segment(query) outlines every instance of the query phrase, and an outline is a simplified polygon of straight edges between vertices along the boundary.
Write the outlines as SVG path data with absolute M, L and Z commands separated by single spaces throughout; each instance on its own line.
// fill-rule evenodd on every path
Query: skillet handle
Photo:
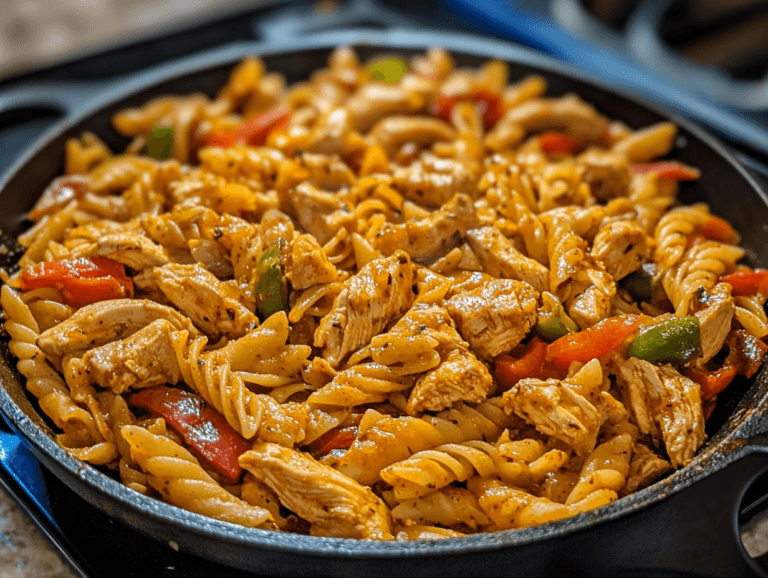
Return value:
M 606 576 L 615 575 L 635 578 L 691 576 L 711 578 L 766 578 L 768 575 L 758 560 L 750 558 L 741 541 L 739 525 L 739 513 L 744 496 L 753 481 L 768 470 L 768 447 L 737 450 L 742 455 L 725 465 L 711 464 L 706 467 L 718 470 L 686 488 L 669 496 L 650 506 L 639 505 L 634 513 L 591 528 L 572 545 L 572 556 L 579 556 L 579 565 L 585 576 Z M 663 495 L 665 488 L 663 482 L 655 486 L 655 493 Z
M 31 82 L 0 91 L 0 118 L 4 119 L 0 125 L 13 124 L 16 117 L 22 116 L 25 111 L 44 111 L 65 116 L 73 115 L 87 107 L 93 98 L 98 96 L 115 81 L 98 82 L 88 81 L 87 82 L 51 83 Z

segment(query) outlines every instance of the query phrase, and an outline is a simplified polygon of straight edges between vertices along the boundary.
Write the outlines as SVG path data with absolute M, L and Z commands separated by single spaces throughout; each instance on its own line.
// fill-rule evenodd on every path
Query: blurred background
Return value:
M 512 39 L 567 60 L 584 48 L 570 41 L 576 39 L 607 54 L 617 54 L 724 105 L 750 111 L 768 110 L 768 0 L 527 0 L 410 0 L 323 0 L 314 3 L 267 0 L 2 0 L 0 12 L 0 82 L 61 63 L 109 51 L 148 43 L 187 31 L 188 35 L 175 36 L 173 42 L 151 51 L 123 51 L 127 61 L 109 66 L 111 73 L 123 72 L 171 57 L 192 52 L 237 38 L 258 36 L 259 21 L 286 4 L 298 15 L 354 12 L 363 24 L 388 24 L 387 17 L 399 25 L 459 29 Z

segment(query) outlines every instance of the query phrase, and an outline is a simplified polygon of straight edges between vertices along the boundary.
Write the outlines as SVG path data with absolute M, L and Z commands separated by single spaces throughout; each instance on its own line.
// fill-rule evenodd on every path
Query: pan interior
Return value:
M 0 256 L 0 266 L 13 270 L 22 250 L 14 239 L 31 224 L 24 217 L 51 180 L 63 172 L 65 140 L 88 131 L 96 133 L 114 151 L 122 151 L 129 142 L 111 127 L 112 114 L 126 107 L 137 106 L 159 95 L 202 92 L 212 97 L 225 83 L 236 60 L 178 75 L 148 87 L 127 87 L 123 96 L 104 102 L 85 117 L 68 122 L 56 134 L 50 135 L 7 179 L 0 193 L 0 240 L 9 250 Z M 684 163 L 701 168 L 702 178 L 694 183 L 683 183 L 679 199 L 684 203 L 706 202 L 713 212 L 733 223 L 742 236 L 742 246 L 746 249 L 750 266 L 768 267 L 768 207 L 760 189 L 711 138 L 685 123 L 677 121 L 681 127 L 679 139 L 671 157 Z M 534 73 L 547 79 L 549 96 L 575 92 L 610 118 L 620 120 L 634 129 L 670 118 L 639 103 L 553 70 L 537 68 L 523 63 L 510 62 L 510 80 Z M 34 437 L 33 449 L 50 466 L 62 454 L 53 440 L 53 431 L 32 397 L 26 393 L 22 378 L 15 369 L 16 361 L 4 343 L 0 350 L 0 380 L 9 399 L 0 403 L 5 414 L 10 416 L 15 428 L 28 438 Z M 719 442 L 739 430 L 744 409 L 761 407 L 766 391 L 763 372 L 756 380 L 735 382 L 719 399 L 718 408 L 706 426 L 711 439 L 704 453 L 717 451 Z M 263 55 L 267 69 L 284 73 L 289 83 L 308 78 L 311 72 L 325 65 L 332 48 L 325 47 Z M 137 497 L 105 475 L 94 472 L 88 476 L 100 488 L 134 506 Z M 395 49 L 390 46 L 364 45 L 355 48 L 363 60 L 382 52 L 396 52 L 406 57 L 422 51 L 413 49 Z M 175 509 L 161 504 L 152 509 L 160 517 L 194 525 L 200 516 L 180 516 Z M 487 60 L 487 56 L 452 52 L 458 66 L 478 66 Z M 299 537 L 296 548 L 311 546 L 322 548 L 329 541 Z M 482 543 L 497 543 L 499 538 L 487 538 L 477 540 L 465 539 L 472 550 Z M 518 534 L 522 537 L 533 537 L 543 532 L 534 528 Z M 244 539 L 265 544 L 258 533 L 248 533 Z M 406 552 L 414 547 L 393 543 L 390 549 Z M 567 520 L 559 524 L 564 528 L 578 527 L 578 522 Z M 509 531 L 501 541 L 511 544 L 517 540 Z M 377 551 L 369 545 L 359 551 Z M 136 520 L 136 513 L 124 516 Z M 630 502 L 636 506 L 643 497 Z M 201 528 L 201 532 L 210 533 L 211 529 Z M 358 547 L 350 546 L 352 554 Z

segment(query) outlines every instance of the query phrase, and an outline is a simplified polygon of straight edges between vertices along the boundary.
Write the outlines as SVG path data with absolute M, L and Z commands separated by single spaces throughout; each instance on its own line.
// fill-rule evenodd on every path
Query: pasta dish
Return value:
M 17 240 L 24 250 L 17 270 L 3 271 L 0 298 L 9 345 L 28 390 L 56 428 L 58 445 L 136 491 L 187 510 L 244 526 L 324 536 L 376 540 L 438 539 L 547 523 L 604 506 L 690 463 L 705 440 L 705 426 L 719 395 L 737 376 L 753 377 L 766 351 L 768 271 L 746 267 L 738 233 L 704 204 L 685 206 L 675 200 L 679 187 L 694 187 L 700 170 L 672 159 L 678 129 L 668 121 L 635 130 L 609 118 L 577 95 L 547 96 L 543 77 L 510 78 L 507 64 L 492 60 L 476 69 L 456 67 L 447 51 L 432 49 L 408 61 L 391 54 L 361 62 L 352 50 L 340 47 L 310 79 L 290 86 L 255 57 L 240 62 L 216 98 L 201 94 L 164 96 L 114 115 L 113 126 L 131 141 L 123 152 L 112 151 L 92 132 L 67 141 L 63 175 L 52 182 L 29 213 L 30 227 Z

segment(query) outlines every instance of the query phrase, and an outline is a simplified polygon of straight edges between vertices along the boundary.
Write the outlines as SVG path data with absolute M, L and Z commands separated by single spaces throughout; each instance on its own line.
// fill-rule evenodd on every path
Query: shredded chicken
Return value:
M 548 289 L 549 273 L 546 267 L 520 253 L 506 237 L 496 228 L 491 225 L 467 231 L 467 236 L 470 246 L 480 262 L 485 272 L 495 277 L 520 280 L 526 282 L 539 292 Z
M 311 524 L 310 533 L 315 536 L 339 537 L 363 539 L 392 540 L 391 517 L 388 508 L 372 491 L 330 467 L 320 463 L 307 454 L 269 443 L 257 443 L 252 450 L 241 455 L 239 459 L 240 465 L 251 473 L 256 479 L 265 484 L 280 498 L 281 503 Z
M 333 309 L 322 318 L 314 336 L 314 346 L 323 348 L 324 356 L 334 367 L 338 366 L 346 354 L 368 343 L 372 337 L 381 331 L 393 317 L 403 314 L 411 305 L 415 297 L 414 287 L 416 278 L 415 269 L 408 255 L 398 250 L 393 256 L 372 261 L 363 267 L 360 272 L 344 282 L 344 287 L 334 301 Z
M 196 326 L 212 340 L 216 341 L 223 336 L 230 338 L 241 337 L 258 324 L 258 319 L 253 312 L 245 308 L 239 300 L 229 295 L 226 287 L 210 272 L 198 265 L 184 265 L 170 264 L 154 270 L 154 278 L 159 288 L 174 305 L 187 314 Z
M 538 294 L 528 283 L 513 280 L 499 279 L 487 282 L 475 289 L 455 295 L 447 301 L 446 306 L 457 325 L 461 334 L 469 343 L 472 349 L 485 359 L 491 359 L 512 349 L 525 337 L 536 320 Z
M 630 357 L 618 366 L 618 379 L 624 391 L 625 402 L 641 432 L 663 440 L 673 467 L 687 466 L 705 439 L 704 422 L 699 385 L 680 374 L 670 365 L 658 367 L 646 361 Z
M 643 488 L 665 473 L 672 469 L 671 464 L 653 452 L 647 445 L 638 442 L 633 445 L 632 457 L 629 471 L 624 488 L 621 489 L 620 495 L 624 496 Z

